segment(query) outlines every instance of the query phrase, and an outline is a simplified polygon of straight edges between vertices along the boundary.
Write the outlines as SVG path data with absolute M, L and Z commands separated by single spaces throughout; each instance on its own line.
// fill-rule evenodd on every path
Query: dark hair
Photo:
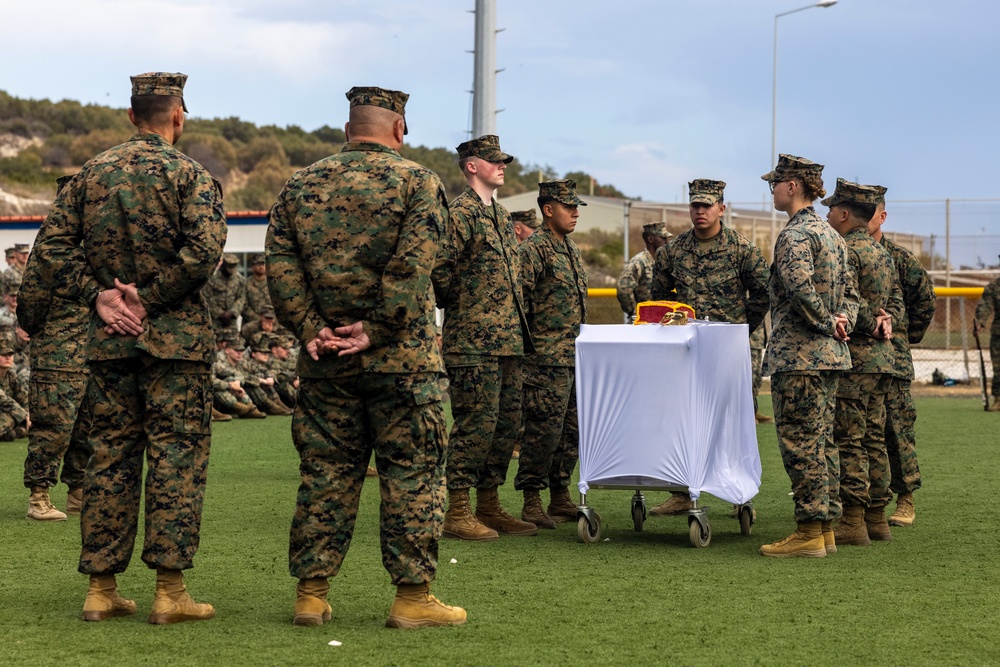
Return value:
M 540 211 L 542 211 L 545 204 L 551 203 L 556 201 L 554 198 L 546 196 L 539 196 L 537 199 L 537 204 Z
M 851 201 L 845 201 L 838 204 L 844 208 L 854 217 L 866 222 L 871 220 L 877 209 L 878 205 Z
M 131 97 L 131 107 L 135 118 L 137 122 L 159 125 L 167 123 L 172 112 L 182 103 L 181 97 L 161 95 L 139 95 Z

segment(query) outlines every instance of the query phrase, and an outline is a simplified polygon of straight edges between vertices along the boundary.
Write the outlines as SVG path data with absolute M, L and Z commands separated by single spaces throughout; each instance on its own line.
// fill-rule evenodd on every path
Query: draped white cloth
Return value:
M 747 325 L 694 321 L 684 326 L 583 325 L 576 341 L 576 387 L 579 416 L 580 493 L 586 493 L 591 485 L 619 485 L 639 489 L 645 487 L 685 486 L 695 500 L 705 491 L 732 503 L 745 503 L 755 496 L 760 487 L 761 469 L 755 428 L 748 330 Z

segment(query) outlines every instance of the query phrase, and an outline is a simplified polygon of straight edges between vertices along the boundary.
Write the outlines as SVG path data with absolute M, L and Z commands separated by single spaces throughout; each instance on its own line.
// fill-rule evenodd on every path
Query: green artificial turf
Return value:
M 161 627 L 146 624 L 154 580 L 136 553 L 131 569 L 119 578 L 120 591 L 138 601 L 139 615 L 90 624 L 78 620 L 88 580 L 76 572 L 79 543 L 78 520 L 44 525 L 24 520 L 28 492 L 21 485 L 25 440 L 0 446 L 0 665 L 440 665 L 598 665 L 603 664 L 742 665 L 998 665 L 998 562 L 996 471 L 1000 465 L 1000 414 L 984 413 L 977 399 L 918 399 L 918 447 L 925 488 L 917 493 L 917 522 L 913 528 L 894 528 L 894 542 L 844 548 L 826 559 L 770 560 L 756 554 L 760 545 L 786 536 L 793 528 L 789 485 L 777 451 L 773 425 L 758 426 L 764 474 L 752 537 L 742 537 L 725 501 L 708 498 L 714 536 L 708 549 L 691 548 L 684 518 L 649 519 L 643 532 L 633 531 L 628 491 L 593 491 L 587 497 L 604 519 L 602 541 L 589 547 L 578 542 L 573 523 L 533 538 L 506 538 L 485 545 L 442 540 L 436 593 L 444 602 L 467 607 L 470 622 L 465 627 L 409 631 L 387 630 L 383 625 L 393 592 L 379 557 L 376 483 L 366 483 L 355 539 L 340 576 L 331 581 L 332 622 L 322 627 L 298 628 L 290 624 L 295 582 L 287 574 L 287 535 L 298 479 L 287 417 L 216 424 L 197 567 L 186 576 L 195 598 L 215 604 L 219 614 L 213 621 Z M 509 482 L 500 495 L 508 510 L 519 514 L 519 498 Z M 52 493 L 58 507 L 65 505 L 65 486 Z M 666 494 L 648 493 L 651 506 Z

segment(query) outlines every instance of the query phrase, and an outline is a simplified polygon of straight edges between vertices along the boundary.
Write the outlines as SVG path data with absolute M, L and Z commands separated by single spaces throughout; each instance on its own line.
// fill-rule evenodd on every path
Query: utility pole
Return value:
M 475 32 L 472 130 L 471 134 L 473 138 L 488 134 L 496 134 L 496 75 L 500 70 L 496 69 L 496 24 L 496 9 L 495 0 L 475 0 Z

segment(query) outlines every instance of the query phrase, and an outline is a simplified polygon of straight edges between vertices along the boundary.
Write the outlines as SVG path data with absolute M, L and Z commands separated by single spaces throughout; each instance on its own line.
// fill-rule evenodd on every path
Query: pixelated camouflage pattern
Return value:
M 936 306 L 936 297 L 933 286 L 933 282 L 926 271 L 912 252 L 883 236 L 880 243 L 892 258 L 901 291 L 904 309 L 901 316 L 892 320 L 893 336 L 891 340 L 894 353 L 894 363 L 893 376 L 910 381 L 915 377 L 910 346 L 920 342 L 933 318 Z
M 217 336 L 239 331 L 237 318 L 243 310 L 246 300 L 245 278 L 236 270 L 228 278 L 223 274 L 221 268 L 216 270 L 203 288 L 202 293 L 208 305 L 211 315 L 213 328 Z M 223 315 L 230 314 L 232 318 L 227 325 L 223 320 Z
M 654 262 L 651 254 L 644 249 L 632 257 L 625 266 L 618 280 L 616 296 L 623 311 L 626 315 L 632 316 L 636 315 L 636 305 L 641 302 L 652 300 L 651 294 Z
M 15 263 L 6 268 L 0 276 L 0 285 L 2 285 L 3 293 L 6 294 L 10 293 L 11 287 L 21 285 L 23 274 L 23 268 Z
M 508 211 L 493 199 L 492 205 L 486 206 L 476 192 L 468 187 L 449 206 L 449 232 L 446 247 L 435 270 L 440 282 L 447 286 L 438 305 L 445 310 L 443 330 L 443 350 L 446 355 L 473 355 L 518 356 L 532 350 L 522 296 L 518 287 L 520 268 L 518 245 Z
M 540 198 L 551 198 L 565 205 L 572 206 L 585 206 L 588 204 L 580 198 L 577 193 L 577 184 L 575 180 L 569 179 L 562 179 L 551 181 L 545 181 L 538 184 Z
M 304 343 L 316 337 L 321 329 L 363 321 L 372 346 L 358 355 L 323 355 L 318 362 L 303 353 L 299 358 L 299 376 L 304 377 L 337 377 L 368 371 L 387 373 L 441 372 L 444 368 L 436 340 L 431 272 L 439 252 L 449 216 L 442 181 L 432 172 L 381 144 L 349 141 L 339 153 L 297 172 L 288 181 L 271 211 L 266 240 L 268 280 L 278 320 Z
M 921 487 L 921 479 L 915 444 L 915 423 L 917 416 L 916 409 L 910 391 L 910 380 L 896 376 L 891 379 L 890 387 L 885 399 L 886 420 L 885 431 L 885 441 L 890 469 L 890 489 L 892 493 L 911 493 Z
M 128 141 L 89 160 L 78 175 L 58 193 L 35 243 L 42 280 L 55 286 L 54 295 L 93 303 L 100 291 L 114 287 L 114 279 L 136 284 L 147 313 L 144 330 L 138 337 L 108 334 L 93 312 L 87 342 L 87 361 L 129 358 L 147 354 L 155 358 L 211 362 L 215 348 L 207 305 L 200 293 L 221 255 L 227 232 L 220 187 L 202 166 L 174 149 L 163 137 L 152 133 L 133 135 Z
M 532 229 L 538 229 L 541 223 L 535 209 L 530 209 L 528 210 L 510 212 L 512 222 L 518 222 Z
M 758 397 L 762 381 L 762 370 L 764 351 L 766 347 L 766 324 L 762 323 L 759 327 L 750 334 L 751 365 L 752 373 L 752 390 L 755 414 L 759 412 Z
M 183 105 L 183 89 L 189 76 L 181 73 L 149 72 L 129 77 L 132 84 L 131 96 L 158 95 L 181 97 Z M 185 103 L 183 107 L 185 112 L 189 111 Z
M 40 267 L 32 255 L 26 268 L 22 291 L 18 299 L 17 318 L 20 325 L 31 337 L 29 360 L 32 371 L 40 369 L 81 373 L 87 373 L 86 360 L 86 343 L 90 320 L 90 307 L 80 299 L 66 299 L 52 293 L 52 286 L 46 285 L 41 279 Z
M 658 222 L 654 223 L 643 224 L 643 233 L 666 239 L 672 237 L 673 235 L 667 228 L 666 222 Z
M 992 315 L 992 325 L 990 329 L 990 352 L 993 369 L 991 391 L 994 398 L 1000 395 L 1000 277 L 994 279 L 985 287 L 981 298 L 975 310 L 975 319 L 985 327 Z
M 272 354 L 268 363 L 268 367 L 271 373 L 276 380 L 275 385 L 276 390 L 284 403 L 289 406 L 295 405 L 298 390 L 293 383 L 297 377 L 296 368 L 296 359 L 291 356 L 285 360 L 279 359 Z
M 225 353 L 226 352 L 219 350 L 216 355 L 211 368 L 211 382 L 214 394 L 214 405 L 223 412 L 231 412 L 237 404 L 249 405 L 252 401 L 249 396 L 245 393 L 238 398 L 229 386 L 230 382 L 239 381 L 243 387 L 246 380 L 238 366 L 231 363 Z
M 248 351 L 244 356 L 239 365 L 241 372 L 245 379 L 244 389 L 257 407 L 263 409 L 276 402 L 280 405 L 281 399 L 275 385 L 266 385 L 260 381 L 268 379 L 275 379 L 266 363 L 261 362 L 254 358 Z
M 264 332 L 259 315 L 256 319 L 244 323 L 240 330 L 240 336 L 247 345 L 252 347 L 254 339 L 260 334 L 265 333 L 272 333 L 279 336 L 287 335 L 291 335 L 290 331 L 284 327 L 276 320 L 273 321 L 273 329 L 269 332 Z M 269 305 L 264 308 L 270 308 Z
M 504 483 L 514 447 L 520 440 L 523 426 L 522 415 L 522 365 L 519 357 L 476 356 L 476 364 L 469 364 L 466 357 L 453 364 L 451 355 L 445 355 L 450 384 L 451 408 L 454 422 L 450 436 L 447 463 L 447 482 L 449 490 L 476 488 L 481 489 L 496 488 Z
M 498 162 L 509 163 L 513 161 L 514 157 L 503 152 L 500 147 L 499 137 L 495 135 L 484 135 L 477 138 L 461 143 L 456 149 L 460 160 L 470 157 L 476 157 L 491 162 Z
M 587 300 L 588 278 L 578 246 L 567 236 L 560 242 L 548 226 L 544 226 L 519 245 L 518 249 L 521 264 L 520 281 L 528 322 L 528 328 L 535 352 L 524 357 L 524 364 L 562 366 L 575 366 L 575 339 L 579 334 L 581 325 L 587 321 Z
M 698 318 L 733 323 L 748 323 L 751 333 L 761 324 L 768 310 L 768 267 L 759 248 L 733 229 L 722 225 L 721 232 L 708 243 L 701 242 L 690 229 L 657 250 L 653 271 L 652 300 L 673 300 L 688 304 L 694 308 Z
M 820 202 L 825 206 L 830 207 L 849 202 L 855 203 L 876 205 L 883 202 L 885 190 L 877 186 L 864 185 L 848 181 L 838 176 L 834 193 Z
M 884 507 L 891 497 L 889 490 L 889 465 L 884 434 L 886 421 L 885 399 L 891 383 L 891 375 L 885 374 L 844 372 L 839 377 L 834 424 L 834 437 L 840 456 L 840 494 L 843 506 Z
M 761 179 L 770 182 L 784 182 L 796 178 L 802 178 L 810 175 L 821 176 L 824 166 L 804 158 L 788 154 L 779 154 L 778 163 L 773 170 L 761 176 Z
M 20 325 L 16 312 L 11 310 L 4 304 L 0 304 L 0 336 L 4 336 L 4 341 L 10 343 L 13 348 L 15 367 L 19 373 L 23 373 L 29 366 L 31 342 L 22 340 L 16 333 Z
M 698 203 L 711 205 L 723 200 L 726 183 L 722 181 L 707 179 L 696 179 L 688 184 L 689 192 L 689 203 L 694 204 Z
M 75 372 L 33 368 L 29 383 L 28 405 L 32 423 L 28 436 L 27 454 L 24 465 L 24 484 L 26 488 L 41 487 L 50 488 L 56 486 L 59 468 L 65 457 L 63 480 L 82 482 L 83 471 L 80 467 L 81 457 L 84 465 L 89 455 L 86 445 L 86 432 L 77 427 L 80 408 L 86 392 L 90 369 L 82 369 Z M 82 449 L 82 456 L 66 456 L 71 448 Z
M 529 366 L 525 368 L 524 399 L 525 427 L 515 484 L 516 490 L 554 488 L 566 488 L 569 484 L 569 479 L 578 460 L 579 436 L 575 386 L 574 369 L 567 367 L 545 366 Z
M 445 484 L 445 461 L 448 438 L 436 372 L 408 374 L 367 373 L 353 377 L 331 379 L 303 378 L 292 424 L 293 440 L 300 457 L 301 480 L 290 533 L 289 572 L 295 578 L 333 577 L 338 573 L 351 541 L 366 469 L 373 451 L 379 475 L 382 561 L 394 584 L 417 584 L 435 579 L 439 543 L 444 519 Z
M 261 280 L 256 279 L 252 274 L 245 279 L 245 291 L 246 297 L 244 306 L 242 312 L 243 322 L 248 323 L 259 319 L 260 312 L 266 307 L 272 306 L 270 295 L 268 289 L 266 276 Z
M 374 106 L 387 109 L 401 115 L 405 115 L 405 108 L 409 95 L 403 92 L 375 87 L 353 87 L 345 94 L 350 107 L 361 106 Z
M 147 356 L 94 363 L 85 404 L 93 427 L 87 444 L 94 454 L 86 471 L 81 517 L 82 547 L 78 571 L 84 574 L 116 574 L 125 571 L 133 554 L 143 491 L 145 495 L 145 521 L 142 560 L 150 567 L 184 570 L 191 567 L 199 545 L 199 534 L 210 445 L 212 391 L 208 363 L 197 361 L 160 360 Z M 142 476 L 144 461 L 146 465 L 145 483 Z
M 815 371 L 780 373 L 771 376 L 772 398 L 778 441 L 784 467 L 790 479 L 794 505 L 794 517 L 796 522 L 839 520 L 842 512 L 839 487 L 840 466 L 838 449 L 833 436 L 834 415 L 839 372 L 819 369 Z
M 895 366 L 895 355 L 891 341 L 872 336 L 880 309 L 892 315 L 892 322 L 903 320 L 904 309 L 901 290 L 893 261 L 888 252 L 868 234 L 866 228 L 860 227 L 849 231 L 844 238 L 848 251 L 849 264 L 856 280 L 859 296 L 856 322 L 848 343 L 851 359 L 851 373 L 892 373 Z
M 12 430 L 17 426 L 23 424 L 28 417 L 28 395 L 27 386 L 14 368 L 4 369 L 0 368 L 0 440 L 10 440 L 14 439 Z
M 847 343 L 834 338 L 836 314 L 847 314 L 849 330 L 853 328 L 857 317 L 858 295 L 856 282 L 850 270 L 845 240 L 809 206 L 797 212 L 779 234 L 775 246 L 775 261 L 771 268 L 769 287 L 771 315 L 771 334 L 765 359 L 764 375 L 784 372 L 851 369 L 851 361 Z

